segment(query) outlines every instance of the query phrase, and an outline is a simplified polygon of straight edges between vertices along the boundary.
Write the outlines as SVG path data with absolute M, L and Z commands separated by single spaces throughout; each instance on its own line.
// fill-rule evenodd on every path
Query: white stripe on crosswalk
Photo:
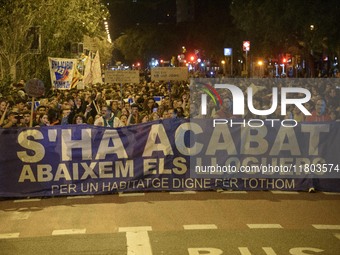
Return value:
M 198 192 L 194 191 L 184 191 L 180 192 L 169 192 L 170 195 L 180 195 L 187 194 L 187 195 L 191 194 L 195 194 Z
M 217 226 L 214 224 L 194 224 L 192 225 L 183 225 L 183 228 L 186 230 L 202 230 L 213 229 L 217 229 Z
M 295 195 L 299 194 L 299 192 L 293 191 L 286 191 L 274 190 L 270 192 L 273 194 L 278 194 L 291 195 Z
M 323 194 L 328 195 L 340 195 L 340 192 L 336 193 L 338 192 L 322 192 Z
M 2 233 L 4 234 L 0 234 L 0 239 L 4 239 L 17 238 L 19 237 L 20 233 Z
M 277 229 L 284 228 L 279 224 L 247 224 L 247 226 L 251 229 Z
M 52 235 L 65 235 L 80 234 L 84 234 L 86 233 L 86 229 L 64 229 L 62 230 L 54 230 L 52 233 Z
M 326 225 L 314 224 L 316 225 L 312 225 L 315 229 L 324 230 L 340 230 L 340 225 Z
M 130 197 L 141 196 L 145 196 L 145 193 L 119 193 L 119 197 Z
M 152 231 L 152 227 L 150 226 L 140 226 L 138 227 L 121 227 L 119 228 L 119 232 L 126 232 L 127 246 L 127 255 L 152 255 L 152 250 L 150 241 L 148 233 L 148 231 Z
M 32 202 L 37 202 L 42 200 L 37 198 L 35 199 L 22 199 L 12 201 L 15 203 Z
M 230 190 L 232 191 L 225 191 L 217 192 L 220 194 L 246 194 L 249 192 L 245 191 L 234 191 Z
M 83 196 L 69 196 L 66 198 L 71 200 L 74 199 L 85 199 L 94 198 L 94 196 L 92 195 L 87 195 Z

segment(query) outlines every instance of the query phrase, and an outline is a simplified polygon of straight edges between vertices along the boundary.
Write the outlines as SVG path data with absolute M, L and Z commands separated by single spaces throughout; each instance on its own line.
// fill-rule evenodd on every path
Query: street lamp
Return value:
M 259 77 L 262 77 L 263 76 L 262 71 L 263 61 L 261 60 L 260 59 L 257 63 L 259 67 Z
M 222 60 L 221 63 L 223 67 L 223 73 L 225 76 L 226 71 L 225 67 L 226 61 L 224 60 Z

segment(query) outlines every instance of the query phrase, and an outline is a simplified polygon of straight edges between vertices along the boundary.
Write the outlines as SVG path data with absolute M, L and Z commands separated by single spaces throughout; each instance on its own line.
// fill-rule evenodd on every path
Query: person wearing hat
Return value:
M 5 124 L 1 127 L 5 128 L 9 128 L 18 127 L 18 118 L 19 116 L 17 112 L 11 111 L 8 115 L 6 121 L 5 119 Z

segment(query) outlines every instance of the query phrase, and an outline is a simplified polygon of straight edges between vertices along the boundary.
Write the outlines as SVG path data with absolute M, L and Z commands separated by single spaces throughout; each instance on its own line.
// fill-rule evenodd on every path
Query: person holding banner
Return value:
M 110 106 L 106 106 L 104 105 L 101 112 L 102 114 L 102 116 L 96 119 L 94 123 L 95 126 L 100 126 L 107 127 L 116 128 L 120 126 L 120 121 L 117 117 L 116 118 L 112 112 L 112 108 Z

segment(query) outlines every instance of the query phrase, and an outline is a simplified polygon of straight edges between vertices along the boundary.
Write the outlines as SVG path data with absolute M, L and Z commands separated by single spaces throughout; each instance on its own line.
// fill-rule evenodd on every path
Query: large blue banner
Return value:
M 306 190 L 313 185 L 318 190 L 331 191 L 340 191 L 340 181 L 332 175 L 332 179 L 298 178 L 285 176 L 272 178 L 266 174 L 261 178 L 252 175 L 239 177 L 239 176 L 206 178 L 195 178 L 192 174 L 190 160 L 201 153 L 206 153 L 208 144 L 195 142 L 200 136 L 211 137 L 213 130 L 205 132 L 197 132 L 197 127 L 207 125 L 203 119 L 192 124 L 189 120 L 179 119 L 169 119 L 132 126 L 114 129 L 85 125 L 77 125 L 14 129 L 0 129 L 0 197 L 20 197 L 103 194 L 122 192 L 167 191 L 230 189 L 235 190 Z M 316 154 L 328 157 L 326 163 L 331 162 L 336 165 L 339 161 L 338 156 L 340 136 L 338 131 L 340 123 L 328 123 L 327 133 L 313 131 L 306 127 L 303 136 L 301 127 L 294 128 L 295 143 L 301 145 L 301 150 L 311 152 L 313 160 L 316 156 L 315 148 L 319 149 Z M 266 139 L 270 149 L 281 144 L 283 151 L 289 151 L 290 141 L 290 135 L 285 134 L 279 144 L 275 138 L 281 132 L 279 128 L 274 129 L 260 139 Z M 241 127 L 230 128 L 226 127 L 232 135 L 237 150 L 242 147 L 241 136 L 237 137 Z M 318 144 L 313 143 L 313 139 L 306 140 L 306 132 L 310 135 L 319 135 Z M 256 153 L 247 156 L 262 158 L 269 150 L 262 154 Z M 285 154 L 279 154 L 275 157 L 289 157 Z M 200 151 L 194 150 L 197 145 L 201 146 Z M 299 155 L 289 155 L 294 158 Z M 303 155 L 307 160 L 309 155 Z M 302 149 L 307 145 L 309 149 Z

